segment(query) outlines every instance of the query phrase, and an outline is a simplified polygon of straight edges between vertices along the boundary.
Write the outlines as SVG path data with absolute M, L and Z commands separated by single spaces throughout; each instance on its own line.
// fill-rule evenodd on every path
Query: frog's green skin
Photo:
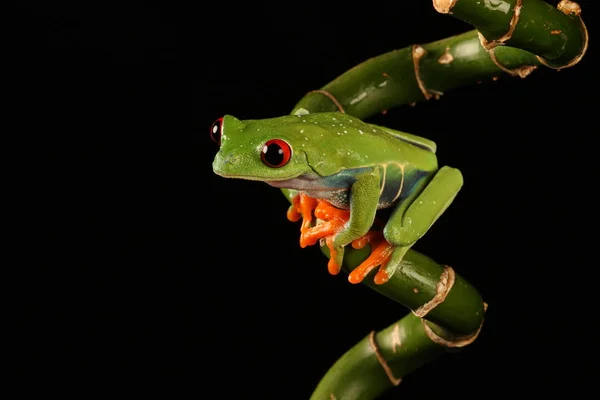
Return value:
M 407 250 L 423 235 L 453 200 L 462 185 L 462 175 L 457 169 L 446 167 L 438 168 L 435 143 L 427 139 L 367 123 L 341 112 L 328 112 L 300 115 L 291 115 L 268 119 L 240 120 L 227 114 L 221 121 L 220 132 L 220 148 L 213 162 L 213 172 L 224 177 L 263 181 L 272 186 L 304 192 L 311 197 L 327 200 L 337 207 L 350 210 L 350 219 L 334 238 L 337 261 L 341 266 L 344 246 L 366 234 L 372 226 L 377 209 L 395 207 L 384 229 L 385 239 L 396 247 L 385 271 L 391 276 Z M 282 140 L 290 146 L 290 157 L 286 164 L 275 168 L 262 162 L 261 154 L 267 142 L 274 139 Z

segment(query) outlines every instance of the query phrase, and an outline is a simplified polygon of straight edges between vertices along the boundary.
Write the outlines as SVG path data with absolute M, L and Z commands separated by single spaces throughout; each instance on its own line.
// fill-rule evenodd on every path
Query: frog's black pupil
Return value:
M 264 151 L 264 157 L 265 161 L 272 165 L 277 166 L 281 165 L 284 160 L 284 151 L 280 145 L 276 143 L 272 143 L 264 147 L 263 153 Z

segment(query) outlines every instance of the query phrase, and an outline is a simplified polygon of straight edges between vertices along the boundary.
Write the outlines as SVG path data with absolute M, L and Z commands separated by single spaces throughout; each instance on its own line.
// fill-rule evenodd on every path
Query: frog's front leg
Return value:
M 372 226 L 375 219 L 380 193 L 380 176 L 378 168 L 369 168 L 362 171 L 355 176 L 355 180 L 350 189 L 349 198 L 349 205 L 350 211 L 348 220 L 340 230 L 330 240 L 330 245 L 331 252 L 328 267 L 331 273 L 336 274 L 340 270 L 344 254 L 344 247 L 354 241 L 366 235 L 369 230 Z
M 449 167 L 441 167 L 429 182 L 414 188 L 412 198 L 406 199 L 397 205 L 385 226 L 383 232 L 386 241 L 380 242 L 373 255 L 358 267 L 352 271 L 349 277 L 350 282 L 359 283 L 376 265 L 382 265 L 374 278 L 375 283 L 380 284 L 385 283 L 394 273 L 408 250 L 413 246 L 415 242 L 423 236 L 453 201 L 463 183 L 463 178 L 460 170 Z M 380 254 L 387 254 L 382 262 Z

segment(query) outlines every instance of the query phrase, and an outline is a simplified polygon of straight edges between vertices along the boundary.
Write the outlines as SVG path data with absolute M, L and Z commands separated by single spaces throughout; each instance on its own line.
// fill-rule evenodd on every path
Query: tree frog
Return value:
M 342 112 L 324 112 L 293 115 L 262 119 L 241 120 L 229 115 L 220 118 L 211 125 L 211 136 L 220 146 L 212 164 L 214 172 L 223 177 L 262 181 L 274 187 L 292 191 L 298 195 L 327 202 L 337 209 L 348 211 L 349 215 L 335 232 L 330 232 L 330 272 L 337 273 L 343 261 L 344 247 L 368 234 L 374 222 L 378 210 L 392 208 L 382 232 L 390 250 L 379 262 L 378 283 L 384 283 L 393 275 L 406 253 L 417 240 L 422 237 L 452 202 L 464 182 L 460 170 L 448 166 L 438 167 L 435 142 L 425 138 L 365 122 Z M 357 279 L 355 273 L 354 282 L 361 281 L 363 276 Z

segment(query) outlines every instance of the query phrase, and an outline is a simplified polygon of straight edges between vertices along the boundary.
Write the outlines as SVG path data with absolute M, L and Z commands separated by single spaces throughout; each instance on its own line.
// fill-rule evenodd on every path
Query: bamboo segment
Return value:
M 478 291 L 450 267 L 441 265 L 430 258 L 414 250 L 409 250 L 396 272 L 385 285 L 375 284 L 373 280 L 376 270 L 372 271 L 363 282 L 372 289 L 389 298 L 409 308 L 416 315 L 448 329 L 458 334 L 471 334 L 477 331 L 483 322 L 484 312 L 484 303 Z M 370 249 L 366 246 L 360 250 L 348 248 L 342 268 L 347 274 L 368 257 Z M 321 246 L 324 255 L 329 255 L 327 246 Z
M 295 106 L 291 113 L 339 111 L 364 119 L 391 108 L 439 97 L 446 91 L 458 87 L 471 84 L 503 74 L 509 74 L 524 77 L 540 65 L 540 61 L 534 54 L 521 50 L 504 46 L 489 52 L 482 46 L 477 31 L 473 30 L 458 35 L 423 45 L 414 45 L 389 52 L 367 60 L 344 73 L 321 88 L 307 93 Z
M 452 15 L 472 25 L 477 29 L 424 45 L 416 44 L 369 59 L 342 74 L 321 88 L 307 93 L 295 106 L 291 113 L 298 114 L 338 111 L 363 119 L 391 108 L 439 97 L 448 90 L 504 74 L 525 77 L 541 65 L 559 69 L 575 65 L 587 51 L 588 33 L 580 17 L 581 10 L 575 2 L 564 0 L 555 8 L 540 0 L 432 0 L 438 12 Z M 373 283 L 374 269 L 362 282 L 381 294 L 409 308 L 412 312 L 379 333 L 372 332 L 341 357 L 324 376 L 311 396 L 311 400 L 365 400 L 374 399 L 401 382 L 402 377 L 442 354 L 449 348 L 461 348 L 473 342 L 481 331 L 487 306 L 476 289 L 450 267 L 441 265 L 417 251 L 409 250 L 397 270 L 385 284 Z M 370 245 L 359 250 L 346 246 L 342 268 L 348 274 L 370 255 Z M 291 204 L 296 191 L 281 189 Z M 321 251 L 329 257 L 328 245 L 321 244 Z
M 321 380 L 310 398 L 312 400 L 334 399 L 339 400 L 356 400 L 373 399 L 378 397 L 391 388 L 400 384 L 403 376 L 445 353 L 446 347 L 432 341 L 421 319 L 413 314 L 408 314 L 404 318 L 378 333 L 372 332 L 360 341 L 340 358 L 329 370 Z
M 580 17 L 581 10 L 578 4 L 572 1 L 566 0 L 561 1 L 556 8 L 541 0 L 433 0 L 433 4 L 438 12 L 451 15 L 472 25 L 481 33 L 482 45 L 488 49 L 501 45 L 505 45 L 525 50 L 538 55 L 543 64 L 556 69 L 566 68 L 576 64 L 583 56 L 587 48 L 588 36 L 586 28 Z

